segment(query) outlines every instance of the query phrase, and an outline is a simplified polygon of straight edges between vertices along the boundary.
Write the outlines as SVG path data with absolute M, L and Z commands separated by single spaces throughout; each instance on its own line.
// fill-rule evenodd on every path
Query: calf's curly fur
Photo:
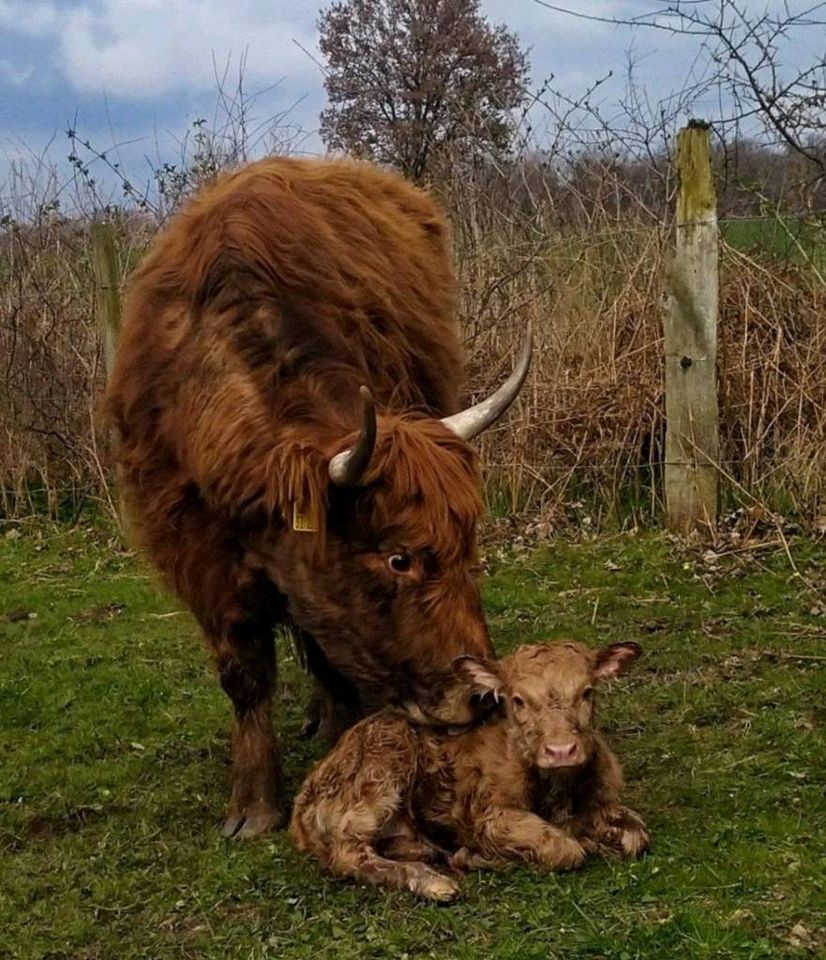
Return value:
M 331 753 L 310 773 L 295 803 L 289 834 L 300 849 L 312 853 L 332 872 L 373 883 L 405 889 L 434 900 L 451 900 L 458 890 L 457 880 L 431 865 L 443 858 L 452 870 L 501 867 L 514 860 L 528 862 L 548 871 L 580 867 L 589 852 L 608 851 L 634 857 L 648 848 L 648 835 L 641 817 L 618 802 L 622 781 L 620 765 L 596 726 L 592 684 L 617 673 L 640 654 L 636 644 L 618 644 L 596 651 L 568 642 L 525 647 L 495 663 L 462 656 L 456 664 L 458 689 L 468 696 L 502 704 L 486 721 L 452 729 L 416 724 L 400 713 L 383 712 L 363 720 L 346 733 Z

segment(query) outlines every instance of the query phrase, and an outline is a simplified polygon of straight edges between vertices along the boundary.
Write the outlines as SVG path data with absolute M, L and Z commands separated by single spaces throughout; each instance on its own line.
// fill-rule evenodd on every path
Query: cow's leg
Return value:
M 306 712 L 302 731 L 307 737 L 318 733 L 330 746 L 334 746 L 345 731 L 362 717 L 357 690 L 346 678 L 331 666 L 317 642 L 310 634 L 300 630 L 296 638 L 303 651 L 307 666 L 313 677 L 314 686 Z
M 362 714 L 360 710 L 341 701 L 317 678 L 313 677 L 313 689 L 305 713 L 305 717 L 301 730 L 301 735 L 308 738 L 318 735 L 331 747 L 336 744 L 344 732 L 361 718 Z
M 301 729 L 301 737 L 310 738 L 316 735 L 320 728 L 323 716 L 325 692 L 319 682 L 314 677 L 312 691 L 305 710 L 304 718 Z
M 232 732 L 232 793 L 228 814 L 223 829 L 224 836 L 245 838 L 259 835 L 282 823 L 284 816 L 280 793 L 280 766 L 277 744 L 272 725 L 272 697 L 276 672 L 276 664 L 272 629 L 266 622 L 232 624 L 219 639 L 210 639 L 222 687 L 232 702 L 234 713 Z
M 148 470 L 154 485 L 132 490 L 141 542 L 171 585 L 199 621 L 221 684 L 233 703 L 234 715 L 232 738 L 232 799 L 225 827 L 227 835 L 249 836 L 262 832 L 282 819 L 278 793 L 279 767 L 271 719 L 271 701 L 275 676 L 273 626 L 284 621 L 287 601 L 264 570 L 258 558 L 243 546 L 226 517 L 209 509 L 200 489 L 192 482 L 184 483 L 176 468 L 169 474 Z M 163 512 L 159 505 L 166 504 L 169 509 Z
M 574 869 L 583 863 L 586 857 L 586 851 L 570 833 L 548 823 L 537 815 L 523 810 L 506 808 L 495 808 L 482 813 L 476 827 L 476 835 L 466 846 L 470 854 L 482 854 L 472 859 L 475 866 L 497 865 L 502 858 L 526 861 L 552 871 Z

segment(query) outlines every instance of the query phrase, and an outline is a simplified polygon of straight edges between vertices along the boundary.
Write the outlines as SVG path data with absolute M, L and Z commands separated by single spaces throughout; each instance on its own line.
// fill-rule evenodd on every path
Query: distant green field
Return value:
M 798 959 L 826 952 L 826 747 L 826 619 L 822 600 L 826 576 L 825 547 L 804 540 L 791 546 L 808 587 L 793 573 L 784 554 L 756 550 L 712 559 L 679 551 L 662 535 L 626 536 L 491 557 L 485 591 L 488 616 L 500 651 L 526 641 L 566 635 L 595 644 L 638 638 L 647 652 L 637 670 L 605 693 L 601 716 L 626 769 L 628 802 L 644 814 L 653 832 L 653 852 L 639 863 L 594 860 L 575 875 L 545 876 L 528 869 L 468 875 L 458 904 L 444 908 L 329 878 L 291 847 L 284 832 L 262 841 L 228 842 L 218 830 L 228 793 L 228 705 L 211 675 L 194 626 L 104 531 L 23 526 L 18 537 L 6 538 L 0 536 L 0 956 L 25 960 L 117 960 L 181 958 L 332 958 L 551 960 Z M 285 650 L 281 650 L 280 729 L 287 760 L 288 789 L 293 793 L 322 745 L 298 739 L 307 683 Z
M 811 223 L 794 219 L 781 221 L 776 219 L 743 219 L 721 221 L 721 233 L 726 242 L 736 249 L 751 252 L 762 252 L 777 258 L 786 259 L 796 263 L 812 263 L 819 269 L 826 267 L 826 225 L 817 226 Z

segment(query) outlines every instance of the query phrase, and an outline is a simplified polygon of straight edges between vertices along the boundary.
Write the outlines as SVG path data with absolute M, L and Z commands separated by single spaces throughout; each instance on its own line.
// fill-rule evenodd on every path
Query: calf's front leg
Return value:
M 484 868 L 500 868 L 509 860 L 527 861 L 549 871 L 560 871 L 579 868 L 586 858 L 586 851 L 574 836 L 527 811 L 513 808 L 495 808 L 483 812 L 478 819 L 475 836 L 465 838 L 464 848 L 452 859 L 455 867 Z
M 650 836 L 643 819 L 634 811 L 618 803 L 591 811 L 591 815 L 575 824 L 574 831 L 585 847 L 592 843 L 601 851 L 608 851 L 630 858 L 639 857 L 650 848 Z
M 622 773 L 619 763 L 600 735 L 597 735 L 597 744 L 590 770 L 579 790 L 579 801 L 570 824 L 572 831 L 590 852 L 617 853 L 626 857 L 638 857 L 649 848 L 650 838 L 644 822 L 638 814 L 621 804 L 619 798 L 622 785 Z

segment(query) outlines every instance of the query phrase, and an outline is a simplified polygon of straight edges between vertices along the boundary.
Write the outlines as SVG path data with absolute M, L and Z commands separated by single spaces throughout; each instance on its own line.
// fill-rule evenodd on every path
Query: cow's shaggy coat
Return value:
M 391 174 L 361 163 L 271 158 L 221 178 L 187 206 L 161 234 L 132 278 L 117 359 L 106 401 L 107 415 L 118 431 L 121 481 L 137 537 L 171 586 L 197 616 L 235 712 L 233 796 L 225 831 L 247 836 L 265 830 L 280 818 L 277 751 L 270 715 L 275 669 L 272 629 L 280 623 L 290 626 L 322 686 L 338 705 L 325 716 L 332 737 L 349 719 L 386 704 L 413 699 L 427 705 L 441 686 L 431 683 L 458 654 L 491 652 L 476 580 L 475 526 L 481 509 L 475 460 L 467 444 L 435 419 L 457 412 L 462 360 L 454 315 L 454 286 L 445 219 L 430 197 Z M 356 489 L 331 488 L 328 472 L 331 457 L 351 445 L 361 421 L 360 386 L 368 386 L 378 406 L 378 441 L 367 472 Z

